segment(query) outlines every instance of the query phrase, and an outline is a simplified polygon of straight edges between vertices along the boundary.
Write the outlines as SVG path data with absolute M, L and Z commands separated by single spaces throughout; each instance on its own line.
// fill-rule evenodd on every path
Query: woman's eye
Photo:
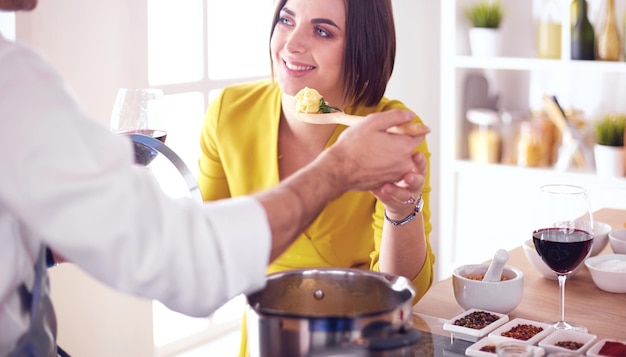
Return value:
M 280 23 L 287 25 L 292 25 L 292 23 L 290 19 L 284 17 L 280 17 L 279 20 Z
M 323 29 L 321 28 L 316 28 L 316 30 L 315 30 L 318 36 L 319 35 L 321 37 L 331 37 L 331 34 Z

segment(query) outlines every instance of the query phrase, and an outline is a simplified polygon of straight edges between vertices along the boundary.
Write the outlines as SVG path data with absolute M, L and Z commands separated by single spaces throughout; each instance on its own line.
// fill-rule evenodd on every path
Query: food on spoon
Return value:
M 296 112 L 300 113 L 313 114 L 320 114 L 336 112 L 342 112 L 339 108 L 332 106 L 328 104 L 317 90 L 307 87 L 305 87 L 297 93 L 294 98 L 296 102 Z
M 296 103 L 295 108 L 295 113 L 300 121 L 307 123 L 318 124 L 340 124 L 348 126 L 354 125 L 364 118 L 360 116 L 346 114 L 337 107 L 331 106 L 324 100 L 317 90 L 311 88 L 305 87 L 297 93 L 294 99 Z M 399 125 L 388 128 L 387 132 L 395 134 L 404 134 L 414 136 L 420 136 L 428 134 L 430 130 L 426 125 L 412 122 L 407 122 Z

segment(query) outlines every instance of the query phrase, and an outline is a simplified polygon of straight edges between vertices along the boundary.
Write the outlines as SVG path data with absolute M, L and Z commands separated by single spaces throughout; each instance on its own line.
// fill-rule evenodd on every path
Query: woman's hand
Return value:
M 413 154 L 414 169 L 404 175 L 402 180 L 394 184 L 388 183 L 372 191 L 376 198 L 384 204 L 387 215 L 390 219 L 397 220 L 401 220 L 410 215 L 415 209 L 416 204 L 425 182 L 426 172 L 426 159 L 420 152 Z

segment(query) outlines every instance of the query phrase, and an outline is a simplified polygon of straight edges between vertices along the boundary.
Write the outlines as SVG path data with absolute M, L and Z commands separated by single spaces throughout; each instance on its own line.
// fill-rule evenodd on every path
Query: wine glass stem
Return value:
M 558 279 L 560 290 L 560 322 L 561 324 L 565 323 L 565 314 L 564 310 L 565 302 L 565 286 L 566 278 L 567 276 L 562 274 L 558 274 Z

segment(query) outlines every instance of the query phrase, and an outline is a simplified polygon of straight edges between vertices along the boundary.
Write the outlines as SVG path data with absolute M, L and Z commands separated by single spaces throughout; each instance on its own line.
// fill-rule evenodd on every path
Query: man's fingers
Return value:
M 406 122 L 399 125 L 393 126 L 385 130 L 390 133 L 397 134 L 403 134 L 415 137 L 419 136 L 423 136 L 430 133 L 430 128 L 423 124 L 410 122 Z

